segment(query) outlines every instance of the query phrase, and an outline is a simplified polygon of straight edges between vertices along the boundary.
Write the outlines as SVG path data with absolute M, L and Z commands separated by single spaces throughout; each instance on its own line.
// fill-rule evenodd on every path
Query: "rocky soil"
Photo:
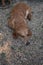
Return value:
M 16 39 L 13 38 L 12 33 L 13 31 L 9 28 L 7 23 L 8 19 L 10 16 L 10 12 L 15 4 L 15 2 L 21 1 L 19 0 L 15 0 L 17 1 L 13 1 L 10 6 L 9 8 L 1 8 L 0 6 L 0 65 L 43 65 L 43 2 L 34 2 L 36 1 L 32 2 L 28 1 L 29 0 L 25 1 L 23 2 L 25 2 L 29 5 L 31 6 L 33 12 L 32 19 L 31 21 L 28 21 L 28 26 L 30 26 L 30 28 L 32 31 L 32 35 L 31 39 L 29 39 L 30 44 L 27 46 L 26 46 L 22 40 L 20 38 Z

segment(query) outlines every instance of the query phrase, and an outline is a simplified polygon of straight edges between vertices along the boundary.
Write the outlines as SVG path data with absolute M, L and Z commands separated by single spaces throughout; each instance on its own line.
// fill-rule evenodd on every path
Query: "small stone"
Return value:
M 2 25 L 0 22 L 0 29 Z
M 0 33 L 0 42 L 3 38 L 3 35 L 4 34 Z
M 43 24 L 42 27 L 43 29 Z
M 2 58 L 5 58 L 5 53 L 2 52 L 1 55 Z

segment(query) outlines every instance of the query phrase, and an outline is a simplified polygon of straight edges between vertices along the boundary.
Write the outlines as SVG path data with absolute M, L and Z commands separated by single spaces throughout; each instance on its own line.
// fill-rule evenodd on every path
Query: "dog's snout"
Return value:
M 27 41 L 26 46 L 27 46 L 31 43 Z

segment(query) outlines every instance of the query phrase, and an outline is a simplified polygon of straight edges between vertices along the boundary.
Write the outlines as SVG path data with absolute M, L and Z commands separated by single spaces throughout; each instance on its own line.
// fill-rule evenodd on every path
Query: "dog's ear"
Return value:
M 27 19 L 30 20 L 31 20 L 32 14 L 32 10 L 30 6 L 29 9 L 27 11 L 28 15 L 27 13 Z
M 31 20 L 32 16 L 32 13 L 30 13 L 27 15 L 27 19 L 30 20 Z

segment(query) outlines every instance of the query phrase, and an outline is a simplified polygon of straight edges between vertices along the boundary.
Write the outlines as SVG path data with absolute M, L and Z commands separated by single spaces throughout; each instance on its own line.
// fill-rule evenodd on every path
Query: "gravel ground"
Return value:
M 43 2 L 33 2 L 25 1 L 26 3 L 32 7 L 33 14 L 32 19 L 31 21 L 28 21 L 28 26 L 29 24 L 31 31 L 32 29 L 32 36 L 30 40 L 28 41 L 30 41 L 30 45 L 26 46 L 25 45 L 23 41 L 19 38 L 17 39 L 13 39 L 12 33 L 13 31 L 8 27 L 7 22 L 8 19 L 10 15 L 10 12 L 16 1 L 13 1 L 12 6 L 11 4 L 10 8 L 3 9 L 5 8 L 0 9 L 0 65 L 43 65 Z M 17 2 L 19 1 L 21 0 L 17 0 Z

